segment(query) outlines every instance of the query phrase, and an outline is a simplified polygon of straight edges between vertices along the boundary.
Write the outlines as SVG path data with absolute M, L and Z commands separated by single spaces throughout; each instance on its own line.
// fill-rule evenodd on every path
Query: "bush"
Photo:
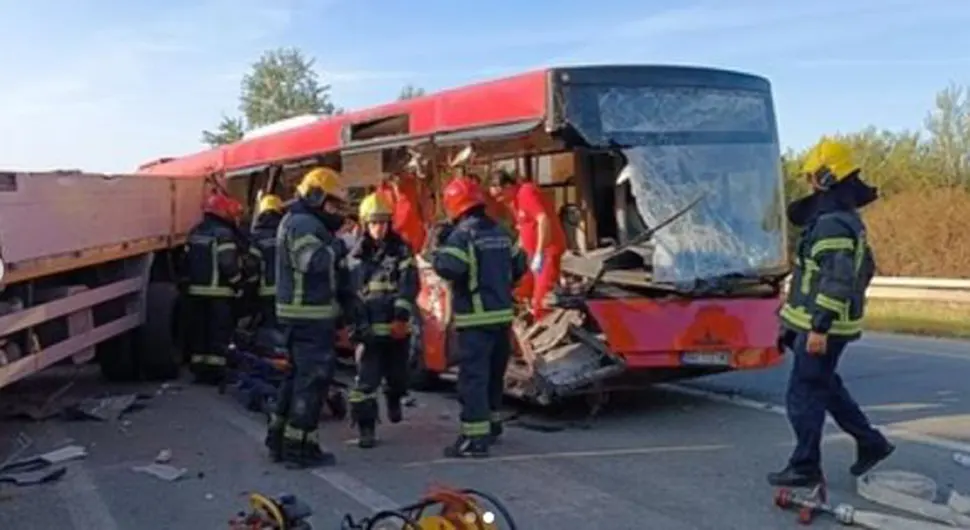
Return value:
M 970 217 L 970 192 L 961 188 L 932 188 L 923 190 L 904 191 L 875 202 L 862 213 L 868 224 L 868 232 L 876 257 L 879 275 L 886 276 L 955 277 L 970 278 L 970 232 L 967 228 Z

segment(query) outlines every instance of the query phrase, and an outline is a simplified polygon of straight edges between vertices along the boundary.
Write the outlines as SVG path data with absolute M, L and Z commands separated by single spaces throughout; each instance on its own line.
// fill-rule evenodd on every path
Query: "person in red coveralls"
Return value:
M 530 263 L 531 281 L 523 281 L 517 294 L 528 296 L 531 300 L 531 314 L 537 320 L 546 314 L 545 297 L 557 286 L 560 276 L 562 255 L 566 249 L 566 239 L 565 232 L 551 202 L 543 194 L 537 184 L 527 181 L 519 183 L 511 173 L 501 169 L 493 172 L 490 179 L 490 194 L 499 201 L 507 205 L 514 214 L 515 226 L 519 234 L 521 247 L 526 251 Z

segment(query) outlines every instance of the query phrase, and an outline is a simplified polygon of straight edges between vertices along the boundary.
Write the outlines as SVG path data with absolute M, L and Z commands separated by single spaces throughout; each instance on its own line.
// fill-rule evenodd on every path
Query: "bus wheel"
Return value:
M 178 292 L 174 284 L 158 282 L 149 284 L 146 291 L 145 323 L 133 333 L 138 365 L 144 378 L 150 380 L 166 380 L 175 378 L 179 375 L 181 355 L 178 350 L 176 337 L 173 331 L 177 328 L 176 324 Z

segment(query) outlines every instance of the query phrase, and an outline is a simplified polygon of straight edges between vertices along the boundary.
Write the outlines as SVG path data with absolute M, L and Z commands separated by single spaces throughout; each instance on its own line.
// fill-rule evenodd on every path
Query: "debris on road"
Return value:
M 66 412 L 72 419 L 93 419 L 101 421 L 117 421 L 124 414 L 133 410 L 144 408 L 146 400 L 151 397 L 138 394 L 125 394 L 96 398 L 90 398 L 68 408 Z
M 33 485 L 57 480 L 63 477 L 68 469 L 64 466 L 54 466 L 61 463 L 87 456 L 86 449 L 82 446 L 70 445 L 42 454 L 19 459 L 19 455 L 30 445 L 25 445 L 10 456 L 4 464 L 0 466 L 0 483 L 8 483 L 20 486 Z
M 16 446 L 4 460 L 0 465 L 0 470 L 4 469 L 9 464 L 15 461 L 28 449 L 33 445 L 33 440 L 23 432 L 19 432 L 14 442 Z
M 875 503 L 953 527 L 962 528 L 970 528 L 970 517 L 960 512 L 959 507 L 949 504 L 950 500 L 958 502 L 963 497 L 957 494 L 955 498 L 952 493 L 946 502 L 936 502 L 939 493 L 936 482 L 931 478 L 917 473 L 902 471 L 879 471 L 860 477 L 857 482 L 857 493 L 863 498 Z
M 177 468 L 167 464 L 153 463 L 143 466 L 136 466 L 131 469 L 136 472 L 148 474 L 165 481 L 173 482 L 179 480 L 189 471 L 185 468 Z
M 953 460 L 958 464 L 964 467 L 970 468 L 970 454 L 958 452 L 953 454 Z
M 162 449 L 155 458 L 154 462 L 158 464 L 166 464 L 170 462 L 172 458 L 172 451 L 169 449 Z
M 31 471 L 0 473 L 0 483 L 7 483 L 19 486 L 24 486 L 35 485 L 60 479 L 66 474 L 67 468 L 60 465 L 60 467 L 53 467 Z

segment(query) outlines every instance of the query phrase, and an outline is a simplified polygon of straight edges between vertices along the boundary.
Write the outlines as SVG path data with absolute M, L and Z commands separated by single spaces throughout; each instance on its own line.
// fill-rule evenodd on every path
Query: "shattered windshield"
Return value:
M 590 87 L 594 92 L 580 98 L 586 108 L 572 108 L 588 122 L 595 112 L 596 127 L 587 132 L 604 142 L 622 146 L 629 167 L 631 188 L 641 217 L 648 226 L 656 226 L 702 195 L 701 201 L 680 218 L 654 234 L 653 276 L 656 281 L 685 285 L 732 275 L 754 276 L 786 266 L 783 216 L 784 210 L 779 148 L 768 93 L 706 88 L 656 87 Z

